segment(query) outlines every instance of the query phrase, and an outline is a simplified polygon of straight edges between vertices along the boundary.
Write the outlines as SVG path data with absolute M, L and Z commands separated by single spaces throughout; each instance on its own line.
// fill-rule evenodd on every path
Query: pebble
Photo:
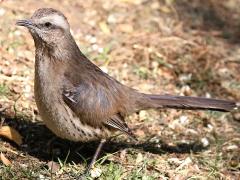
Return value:
M 203 147 L 207 147 L 209 144 L 209 142 L 207 138 L 203 138 L 202 137 L 201 142 L 203 146 Z
M 4 8 L 0 8 L 0 16 L 3 16 L 5 14 L 6 10 Z
M 91 177 L 93 178 L 97 178 L 101 176 L 102 172 L 102 170 L 98 168 L 93 168 L 90 172 Z

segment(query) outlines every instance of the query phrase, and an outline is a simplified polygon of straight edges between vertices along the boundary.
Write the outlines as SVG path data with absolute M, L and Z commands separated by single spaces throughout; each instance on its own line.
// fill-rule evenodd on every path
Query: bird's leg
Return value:
M 101 139 L 101 140 L 93 157 L 90 163 L 84 173 L 84 174 L 88 174 L 91 169 L 96 161 L 100 153 L 103 146 L 106 141 L 106 139 Z

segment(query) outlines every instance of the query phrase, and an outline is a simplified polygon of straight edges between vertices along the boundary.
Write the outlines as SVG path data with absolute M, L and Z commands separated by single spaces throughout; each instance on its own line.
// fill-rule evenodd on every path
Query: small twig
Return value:
M 10 107 L 2 107 L 1 109 L 0 107 L 0 112 L 4 112 L 5 110 L 9 108 Z
M 229 61 L 229 63 L 235 63 L 240 64 L 240 60 L 233 60 Z
M 1 147 L 1 151 L 4 152 L 10 152 L 21 157 L 27 157 L 25 156 L 20 153 L 18 153 L 18 152 L 6 147 Z
M 0 128 L 1 129 L 5 120 L 5 118 L 1 117 Z
M 225 60 L 225 63 L 233 63 L 240 64 L 240 60 Z
M 21 97 L 21 95 L 19 95 L 15 100 L 13 108 L 14 108 L 14 118 L 18 117 L 17 116 L 17 110 L 16 106 L 17 102 Z

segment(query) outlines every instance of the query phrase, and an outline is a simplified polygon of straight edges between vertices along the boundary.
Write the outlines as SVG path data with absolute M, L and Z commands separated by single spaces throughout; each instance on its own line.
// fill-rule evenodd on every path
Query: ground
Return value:
M 168 0 L 106 0 L 52 1 L 48 0 L 38 1 L 0 0 L 0 116 L 3 126 L 9 126 L 18 131 L 24 139 L 19 146 L 7 138 L 0 138 L 0 150 L 3 156 L 11 162 L 8 166 L 1 156 L 0 169 L 0 179 L 76 179 L 82 172 L 93 155 L 98 142 L 80 143 L 75 143 L 57 138 L 45 127 L 40 118 L 35 104 L 33 92 L 34 62 L 34 46 L 33 41 L 26 29 L 14 25 L 16 20 L 30 17 L 33 12 L 40 7 L 51 7 L 59 9 L 68 17 L 73 35 L 82 51 L 97 65 L 124 84 L 143 92 L 150 93 L 203 96 L 240 101 L 240 40 L 240 19 L 239 0 L 228 0 L 223 2 L 215 0 L 184 0 L 180 1 Z M 229 113 L 194 111 L 164 110 L 156 111 L 150 110 L 141 112 L 128 117 L 127 122 L 139 139 L 137 144 L 123 134 L 113 138 L 105 145 L 101 156 L 89 178 L 99 177 L 101 179 L 240 179 L 240 114 L 238 110 Z

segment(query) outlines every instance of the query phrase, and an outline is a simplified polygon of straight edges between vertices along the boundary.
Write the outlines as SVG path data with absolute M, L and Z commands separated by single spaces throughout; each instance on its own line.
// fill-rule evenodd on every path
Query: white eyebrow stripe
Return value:
M 41 19 L 42 22 L 49 22 L 55 25 L 63 28 L 64 29 L 69 29 L 69 25 L 65 19 L 63 19 L 65 18 L 57 14 L 52 14 L 54 15 L 46 16 L 42 18 Z

